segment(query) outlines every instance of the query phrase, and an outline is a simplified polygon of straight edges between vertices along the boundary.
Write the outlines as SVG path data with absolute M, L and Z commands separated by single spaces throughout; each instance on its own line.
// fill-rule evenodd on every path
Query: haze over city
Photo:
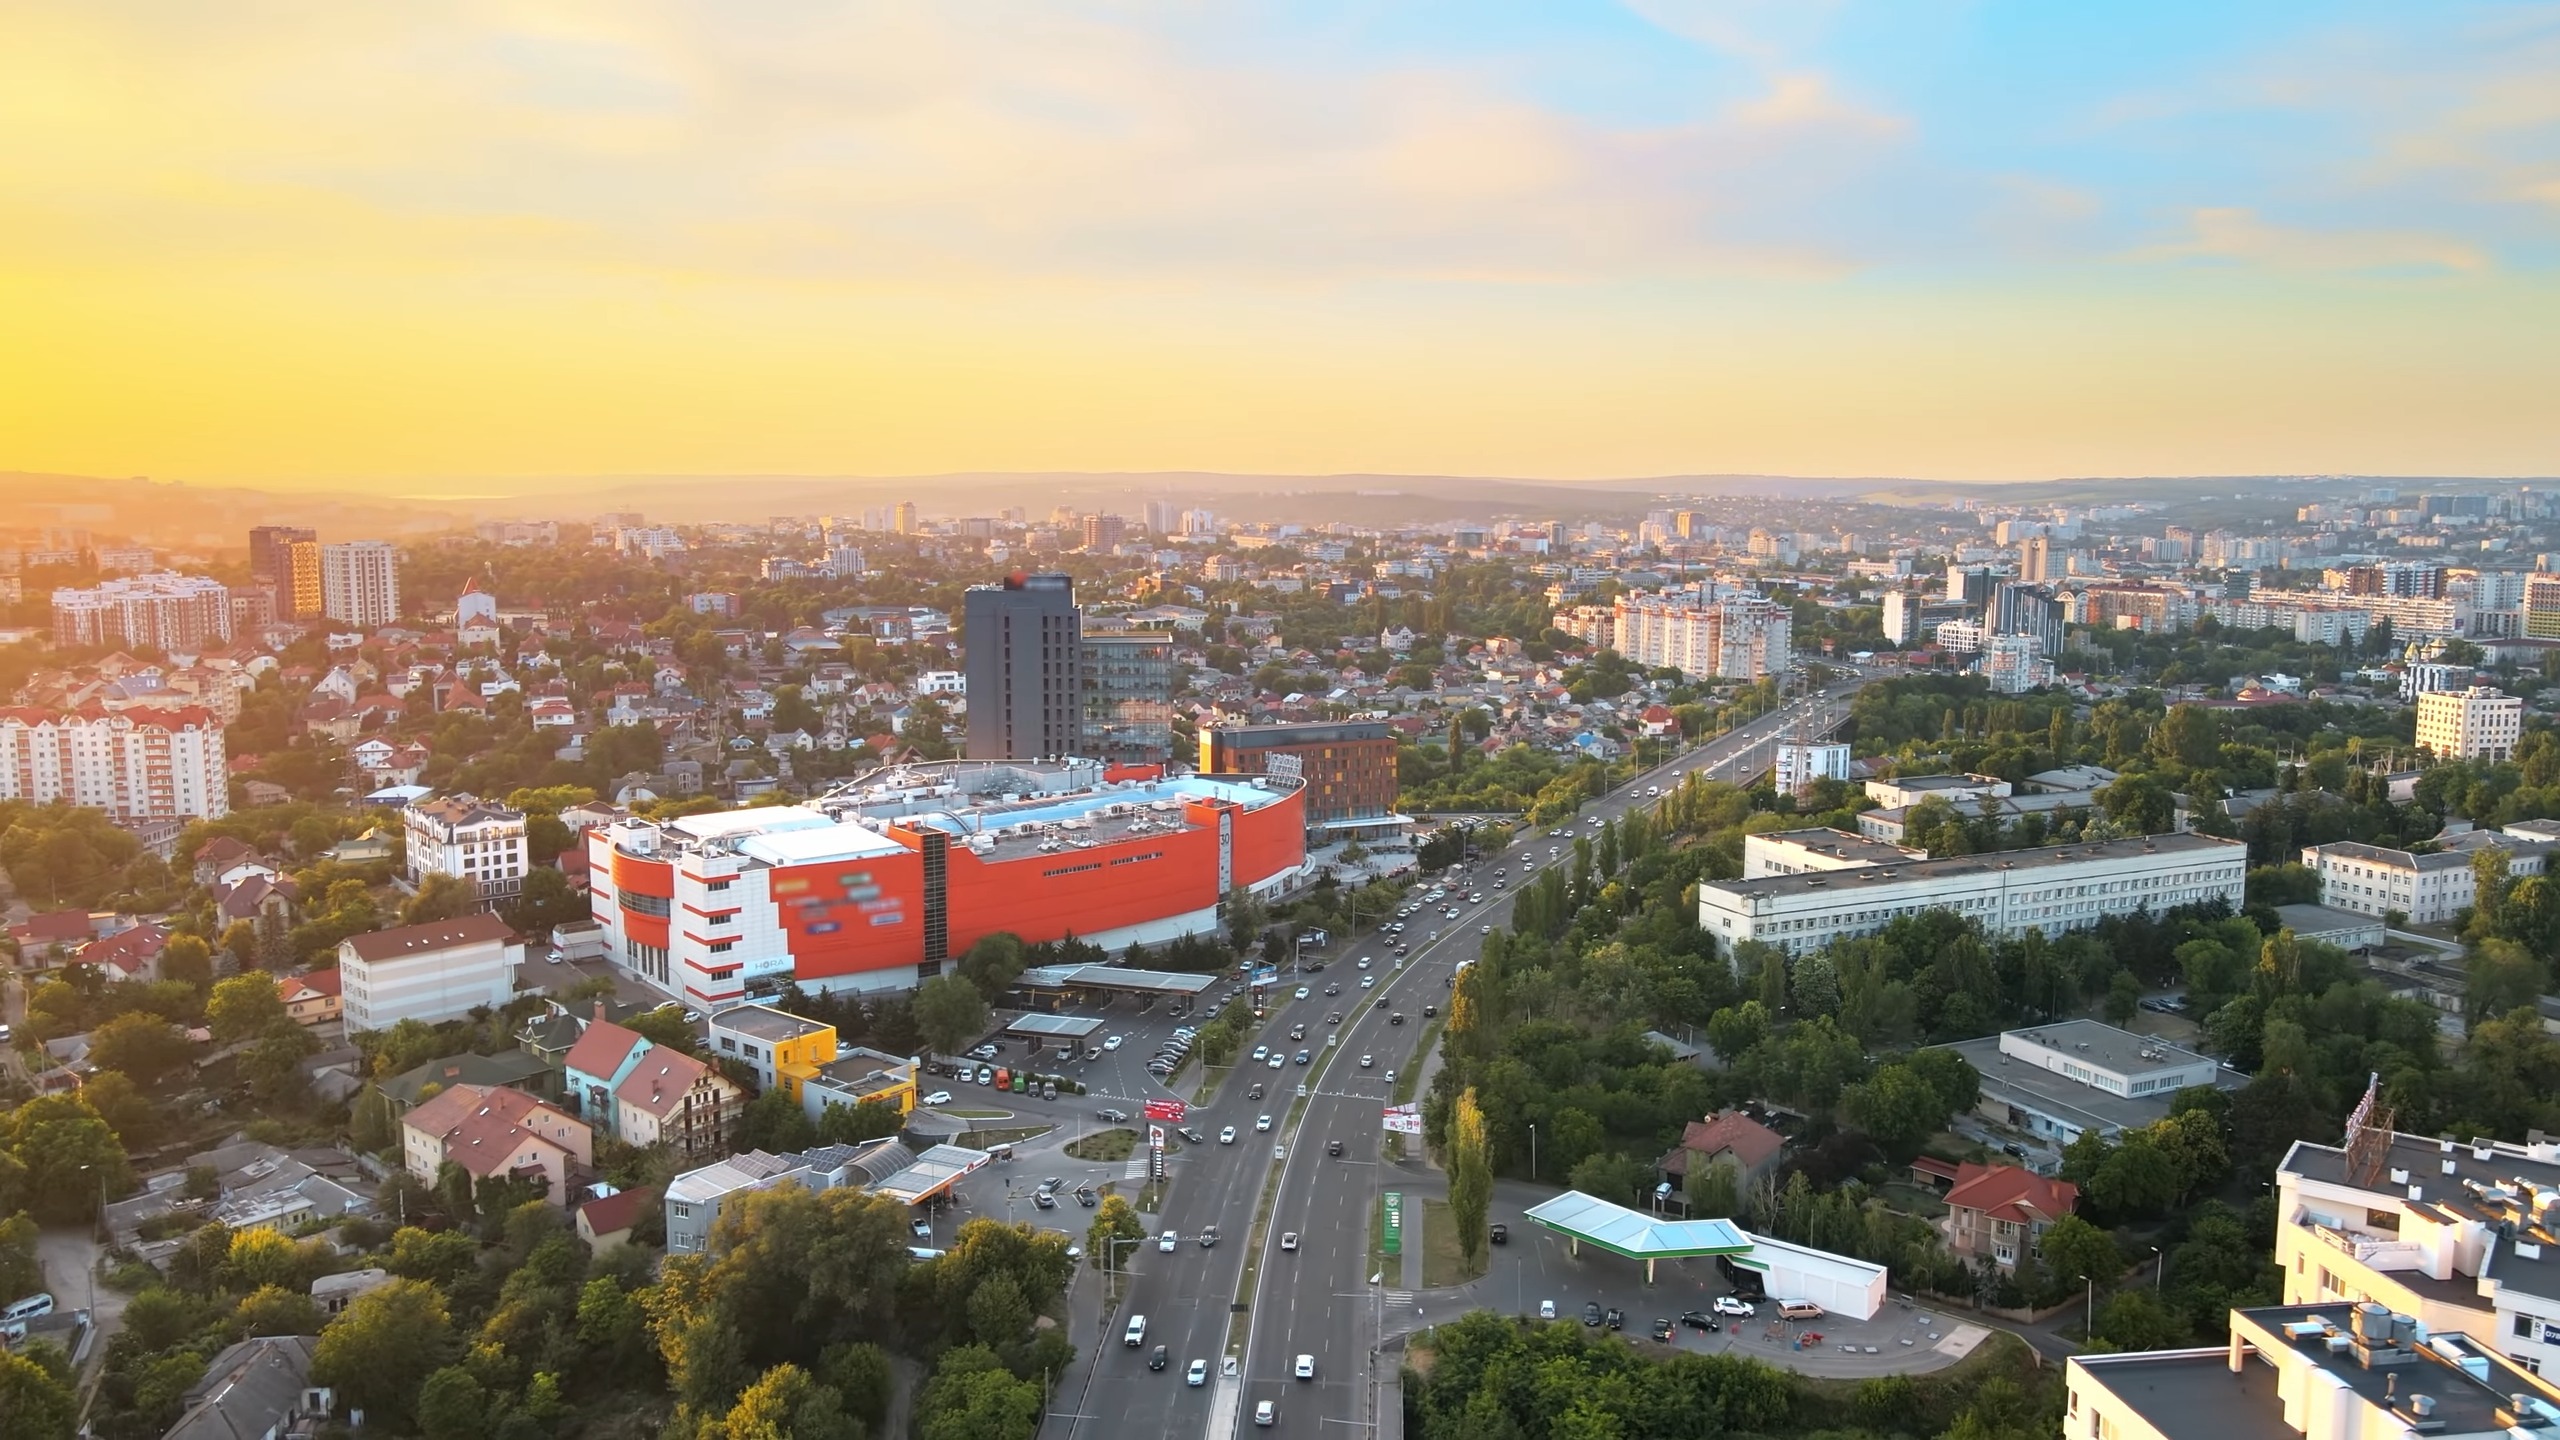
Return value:
M 592 475 L 1188 470 L 1595 478 L 1710 473 L 2002 480 L 2057 476 L 2322 472 L 2515 475 L 2548 472 L 2556 166 L 2551 14 L 2534 6 L 2343 4 L 2069 6 L 1648 0 L 1622 5 L 1005 6 L 564 4 L 514 7 L 18 6 L 0 62 L 0 184 L 11 221 L 0 229 L 0 464 L 21 470 L 476 495 Z

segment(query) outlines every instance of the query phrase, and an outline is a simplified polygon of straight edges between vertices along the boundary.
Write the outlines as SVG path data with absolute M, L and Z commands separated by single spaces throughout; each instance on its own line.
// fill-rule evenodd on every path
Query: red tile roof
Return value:
M 619 1191 L 613 1195 L 589 1201 L 578 1208 L 577 1215 L 585 1231 L 591 1236 L 602 1237 L 627 1231 L 639 1217 L 658 1203 L 660 1191 L 652 1186 Z
M 1693 1152 L 1711 1158 L 1729 1151 L 1745 1169 L 1756 1169 L 1775 1157 L 1783 1148 L 1785 1139 L 1776 1132 L 1738 1111 L 1725 1110 L 1686 1126 L 1679 1147 L 1682 1152 Z
M 335 998 L 341 994 L 341 976 L 339 971 L 333 968 L 311 971 L 298 975 L 278 976 L 277 983 L 281 998 L 289 1004 L 304 998 Z
M 598 1001 L 592 1019 L 588 1021 L 563 1061 L 565 1068 L 609 1080 L 618 1073 L 634 1047 L 648 1043 L 637 1033 L 604 1018 L 604 1004 Z
M 149 967 L 165 947 L 170 937 L 170 930 L 156 923 L 147 923 L 92 942 L 75 951 L 75 958 L 84 963 L 113 966 L 129 976 L 139 975 Z
M 414 1107 L 404 1119 L 404 1125 L 441 1138 L 445 1158 L 480 1179 L 500 1172 L 528 1137 L 558 1150 L 558 1144 L 520 1122 L 536 1108 L 545 1108 L 537 1098 L 516 1090 L 458 1083 Z
M 1969 1162 L 1960 1167 L 1955 1185 L 1944 1195 L 1945 1203 L 1952 1208 L 1958 1207 L 1981 1210 L 1993 1218 L 2018 1223 L 2051 1222 L 2074 1211 L 2079 1192 L 2073 1182 L 2043 1177 L 2016 1165 L 1985 1166 Z
M 674 1112 L 689 1091 L 710 1072 L 706 1064 L 666 1047 L 652 1047 L 617 1089 L 617 1099 L 662 1120 Z

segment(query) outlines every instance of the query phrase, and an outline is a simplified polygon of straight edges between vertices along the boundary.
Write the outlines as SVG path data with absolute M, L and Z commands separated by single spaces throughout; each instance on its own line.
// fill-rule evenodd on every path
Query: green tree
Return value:
M 2533 1006 L 2546 987 L 2547 967 L 2516 942 L 2494 938 L 2481 941 L 2470 953 L 2466 962 L 2464 1013 L 2468 1023 L 2475 1026 L 2490 1017 Z
M 829 1102 L 823 1107 L 814 1131 L 817 1142 L 824 1144 L 857 1144 L 894 1135 L 904 1128 L 905 1118 L 895 1101 L 881 1099 L 866 1099 L 851 1107 Z
M 274 977 L 262 972 L 251 972 L 227 978 L 214 985 L 206 1003 L 206 1019 L 217 1043 L 228 1046 L 265 1034 L 279 1026 L 292 1024 Z
M 867 1342 L 845 1342 L 827 1348 L 819 1369 L 826 1383 L 839 1393 L 846 1413 L 875 1430 L 884 1422 L 894 1392 L 894 1370 L 887 1354 L 879 1345 Z
M 1465 1259 L 1472 1265 L 1482 1252 L 1487 1233 L 1486 1222 L 1492 1187 L 1491 1154 L 1485 1119 L 1472 1086 L 1460 1093 L 1453 1104 L 1447 1131 L 1449 1191 L 1452 1218 Z
M 918 1398 L 918 1440 L 1029 1440 L 1036 1433 L 1042 1397 L 1037 1383 L 1018 1381 L 986 1346 L 970 1345 L 947 1350 Z
M 99 1067 L 122 1072 L 144 1087 L 152 1086 L 187 1062 L 191 1051 L 185 1039 L 169 1022 L 155 1015 L 134 1011 L 112 1017 L 90 1033 L 90 1061 Z
M 796 1365 L 784 1364 L 768 1370 L 742 1392 L 721 1423 L 722 1440 L 859 1440 L 866 1427 L 846 1413 L 839 1392 L 813 1378 Z
M 1143 1240 L 1147 1233 L 1146 1226 L 1136 1209 L 1123 1197 L 1113 1194 L 1104 1197 L 1089 1228 L 1086 1246 L 1089 1262 L 1097 1269 L 1116 1269 L 1119 1263 L 1111 1245 L 1114 1240 L 1125 1242 Z
M 2042 1241 L 2042 1256 L 2047 1267 L 2057 1279 L 2075 1288 L 2092 1279 L 2113 1283 L 2123 1272 L 2122 1260 L 2113 1237 L 2077 1215 L 2064 1215 L 2045 1231 Z
M 74 1431 L 79 1405 L 68 1376 L 47 1368 L 28 1355 L 15 1352 L 0 1352 L 0 1440 L 69 1440 Z
M 399 1142 L 399 1131 L 392 1101 L 377 1087 L 369 1085 L 358 1097 L 352 1111 L 350 1127 L 351 1141 L 359 1151 L 378 1154 Z
M 2122 1350 L 2137 1351 L 2171 1348 L 2185 1341 L 2185 1328 L 2176 1315 L 2162 1306 L 2149 1289 L 2133 1288 L 2113 1296 L 2097 1313 L 2094 1335 Z
M 316 1306 L 307 1293 L 288 1290 L 276 1285 L 262 1285 L 240 1301 L 232 1316 L 232 1333 L 244 1337 L 302 1335 L 316 1334 L 321 1329 L 321 1319 Z
M 800 1105 L 778 1087 L 757 1096 L 743 1110 L 731 1141 L 741 1150 L 764 1150 L 775 1154 L 805 1150 L 817 1142 L 817 1127 L 811 1123 Z
M 453 1343 L 451 1322 L 442 1294 L 421 1280 L 395 1279 L 358 1299 L 322 1332 L 314 1357 L 313 1378 L 334 1388 L 345 1403 L 375 1413 L 386 1423 L 404 1428 L 415 1425 L 420 1391 L 427 1377 L 443 1366 Z
M 17 1167 L 15 1184 L 0 1186 L 0 1196 L 14 1189 L 17 1203 L 42 1223 L 65 1224 L 96 1219 L 103 1194 L 107 1199 L 131 1190 L 133 1181 L 124 1147 L 111 1127 L 80 1094 L 40 1096 L 0 1115 L 0 1148 L 12 1156 Z M 0 1181 L 7 1180 L 6 1167 L 0 1167 Z
M 466 1367 L 454 1365 L 437 1370 L 426 1378 L 419 1390 L 417 1401 L 418 1424 L 425 1440 L 480 1440 L 489 1433 L 491 1414 L 490 1396 L 484 1384 Z
M 1865 1081 L 1850 1085 L 1841 1092 L 1841 1112 L 1893 1156 L 1906 1157 L 1924 1140 L 1943 1126 L 1949 1113 L 1938 1088 L 1906 1066 L 1894 1063 L 1881 1068 Z
M 456 919 L 471 913 L 478 908 L 478 893 L 475 885 L 463 877 L 432 871 L 422 878 L 416 891 L 403 902 L 399 911 L 399 923 L 406 926 Z
M 2105 1001 L 2105 1015 L 2110 1023 L 2121 1026 L 2129 1022 L 2138 1011 L 2142 988 L 2139 979 L 2130 971 L 2118 970 L 2111 979 Z
M 182 933 L 171 936 L 164 946 L 158 964 L 158 973 L 161 979 L 202 987 L 209 983 L 212 977 L 212 947 L 200 936 Z
M 926 979 L 915 990 L 909 1007 L 915 1023 L 930 1048 L 938 1054 L 955 1054 L 974 1036 L 983 1033 L 991 1021 L 987 1004 L 974 986 L 955 973 Z

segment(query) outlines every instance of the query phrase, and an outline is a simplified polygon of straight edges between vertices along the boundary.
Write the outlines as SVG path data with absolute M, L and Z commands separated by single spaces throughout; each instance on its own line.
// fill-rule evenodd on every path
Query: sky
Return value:
M 2549 475 L 2560 469 L 2560 4 L 1752 0 L 990 3 L 269 0 L 17 0 L 0 53 L 0 469 L 426 492 L 538 489 L 548 476 L 1173 469 L 1590 477 L 1732 472 L 2005 480 L 2098 475 L 2289 473 Z

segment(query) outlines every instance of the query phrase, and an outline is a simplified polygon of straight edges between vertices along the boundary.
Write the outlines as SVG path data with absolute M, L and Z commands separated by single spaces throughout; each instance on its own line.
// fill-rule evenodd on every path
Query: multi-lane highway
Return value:
M 1389 945 L 1372 936 L 1340 945 L 1322 973 L 1298 975 L 1274 991 L 1268 1020 L 1244 1050 L 1267 1043 L 1288 1057 L 1280 1069 L 1237 1067 L 1210 1106 L 1195 1108 L 1187 1122 L 1211 1143 L 1183 1152 L 1158 1225 L 1179 1237 L 1169 1253 L 1152 1240 L 1117 1258 L 1131 1276 L 1127 1298 L 1097 1336 L 1075 1335 L 1078 1346 L 1100 1345 L 1087 1392 L 1059 1409 L 1043 1433 L 1053 1437 L 1230 1433 L 1251 1428 L 1258 1403 L 1273 1403 L 1276 1430 L 1312 1437 L 1371 1422 L 1380 1306 L 1396 1275 L 1373 1287 L 1371 1246 L 1381 1194 L 1382 1109 L 1393 1091 L 1389 1075 L 1413 1063 L 1425 1005 L 1445 1005 L 1455 967 L 1478 956 L 1486 928 L 1508 926 L 1512 890 L 1571 841 L 1526 828 L 1508 849 L 1472 862 L 1445 902 L 1407 918 L 1411 956 L 1398 969 Z M 1569 833 L 1592 833 L 1600 822 L 1657 800 L 1645 792 L 1694 771 L 1722 779 L 1747 778 L 1768 767 L 1772 745 L 1802 729 L 1819 734 L 1835 722 L 1859 682 L 1851 680 L 1803 698 L 1634 778 L 1575 818 Z M 1238 1318 L 1235 1304 L 1256 1209 L 1274 1163 L 1282 1179 L 1262 1247 L 1239 1375 L 1221 1374 Z M 1207 1362 L 1207 1384 L 1190 1388 L 1184 1374 L 1194 1358 Z M 1147 1317 L 1141 1346 L 1121 1343 L 1133 1315 Z M 1199 1231 L 1214 1223 L 1221 1233 L 1215 1249 L 1198 1246 Z M 1151 1373 L 1148 1359 L 1158 1343 L 1167 1347 L 1166 1369 Z M 1300 1355 L 1313 1357 L 1312 1379 L 1293 1375 Z M 1299 1084 L 1310 1086 L 1302 1114 L 1291 1120 Z M 1256 1079 L 1267 1086 L 1263 1102 L 1245 1098 Z M 1295 1252 L 1281 1249 L 1288 1231 L 1301 1237 Z M 1233 1146 L 1217 1143 L 1227 1125 L 1237 1132 Z M 1275 1117 L 1270 1133 L 1254 1128 L 1265 1113 Z M 1293 1063 L 1302 1048 L 1313 1063 Z

